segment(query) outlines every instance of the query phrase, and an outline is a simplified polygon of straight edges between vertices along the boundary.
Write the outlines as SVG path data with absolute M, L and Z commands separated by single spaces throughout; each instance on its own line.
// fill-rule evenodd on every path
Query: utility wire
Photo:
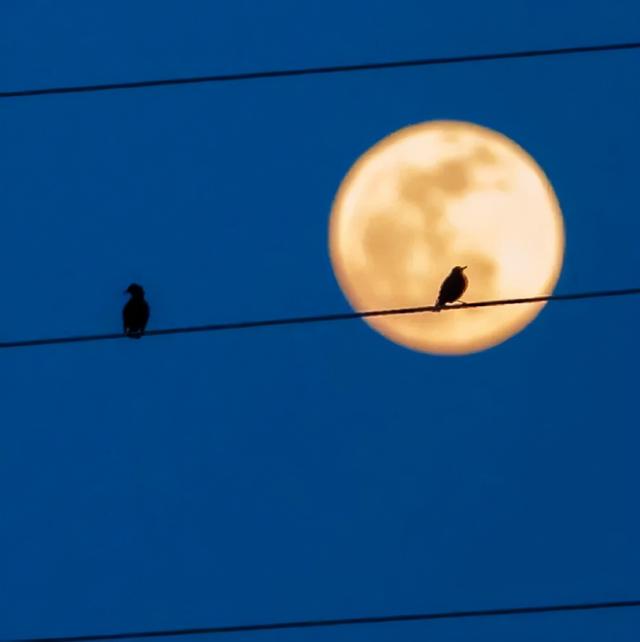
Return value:
M 5 639 L 0 642 L 102 642 L 126 639 L 136 639 L 166 637 L 177 637 L 201 635 L 218 635 L 253 632 L 362 625 L 440 620 L 528 615 L 535 615 L 548 613 L 592 611 L 640 607 L 640 600 L 563 604 L 479 610 L 453 611 L 362 617 L 294 621 L 258 624 L 143 631 L 103 634 Z
M 236 73 L 172 78 L 86 85 L 79 85 L 32 89 L 26 89 L 0 92 L 0 98 L 13 98 L 60 94 L 72 94 L 119 90 L 140 89 L 154 87 L 267 79 L 300 76 L 322 75 L 392 69 L 480 62 L 531 58 L 633 50 L 640 49 L 640 41 L 631 42 L 543 49 L 537 49 L 441 57 L 436 57 L 380 62 L 313 67 L 295 68 Z
M 640 295 L 640 287 L 620 290 L 596 291 L 579 293 L 496 300 L 467 303 L 458 303 L 439 308 L 433 305 L 417 307 L 364 311 L 307 316 L 268 319 L 160 329 L 145 331 L 144 337 L 155 336 L 240 330 L 275 326 L 298 325 L 339 321 L 386 316 L 426 313 L 457 310 L 552 301 L 560 301 Z M 0 342 L 0 349 L 6 349 L 122 339 L 127 337 L 122 333 L 101 334 Z

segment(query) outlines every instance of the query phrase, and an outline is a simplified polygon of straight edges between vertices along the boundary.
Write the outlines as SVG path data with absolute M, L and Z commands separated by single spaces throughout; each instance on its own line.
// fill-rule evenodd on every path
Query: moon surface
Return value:
M 467 266 L 468 288 L 462 299 L 467 302 L 551 295 L 560 273 L 564 252 L 564 227 L 560 207 L 550 182 L 532 157 L 512 140 L 495 131 L 471 123 L 452 121 L 432 121 L 401 129 L 375 144 L 356 161 L 342 182 L 334 201 L 329 224 L 329 251 L 338 284 L 354 309 L 360 311 L 433 305 L 442 282 L 455 265 Z M 545 302 L 425 313 L 371 317 L 364 320 L 383 336 L 405 347 L 434 354 L 466 354 L 483 350 L 503 342 L 527 326 L 545 306 Z

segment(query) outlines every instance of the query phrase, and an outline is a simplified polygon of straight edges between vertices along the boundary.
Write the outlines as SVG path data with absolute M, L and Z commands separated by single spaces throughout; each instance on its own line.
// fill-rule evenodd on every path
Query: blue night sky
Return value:
M 465 358 L 432 357 L 395 346 L 359 322 L 9 350 L 0 353 L 0 638 L 231 624 L 640 597 L 637 387 L 639 301 L 628 298 L 550 304 L 527 330 L 495 349 Z M 640 52 L 619 53 L 0 101 L 0 269 L 3 297 L 0 340 L 119 331 L 124 288 L 134 279 L 145 285 L 152 308 L 151 328 L 350 310 L 332 274 L 327 251 L 327 222 L 332 199 L 345 172 L 364 150 L 399 127 L 436 118 L 469 120 L 510 135 L 537 159 L 555 186 L 565 217 L 568 249 L 557 292 L 639 286 L 637 175 Z M 635 0 L 584 1 L 498 0 L 431 3 L 421 0 L 278 0 L 68 1 L 3 0 L 0 6 L 0 90 L 624 41 L 640 37 L 640 4 Z M 241 641 L 636 641 L 640 612 L 632 610 L 234 636 Z

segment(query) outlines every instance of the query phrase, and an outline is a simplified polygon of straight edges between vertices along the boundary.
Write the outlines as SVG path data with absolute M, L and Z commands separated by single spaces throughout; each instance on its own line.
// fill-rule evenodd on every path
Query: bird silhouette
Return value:
M 133 283 L 124 291 L 132 296 L 123 309 L 123 325 L 125 335 L 131 338 L 137 339 L 141 338 L 143 334 L 150 316 L 150 308 L 145 298 L 144 289 L 139 284 Z
M 458 300 L 466 290 L 468 284 L 468 280 L 463 271 L 468 267 L 466 266 L 455 266 L 442 284 L 439 293 L 435 308 L 437 312 L 444 307 L 447 303 L 452 303 Z

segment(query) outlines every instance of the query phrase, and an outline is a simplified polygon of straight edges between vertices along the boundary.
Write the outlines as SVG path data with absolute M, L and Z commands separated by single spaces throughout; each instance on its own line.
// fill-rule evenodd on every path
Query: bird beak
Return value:
M 464 270 L 467 269 L 468 266 L 464 266 L 460 269 Z

